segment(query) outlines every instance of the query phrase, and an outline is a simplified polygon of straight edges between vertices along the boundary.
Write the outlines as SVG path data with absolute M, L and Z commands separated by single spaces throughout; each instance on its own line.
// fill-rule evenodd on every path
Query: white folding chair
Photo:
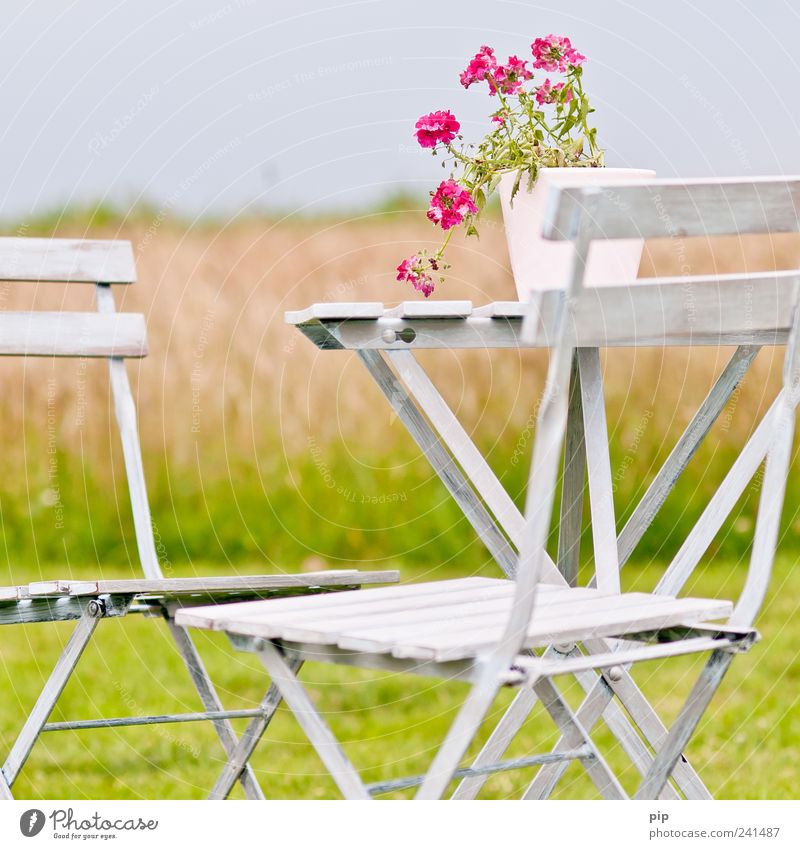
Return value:
M 369 583 L 397 580 L 397 572 L 363 572 L 347 570 L 299 574 L 186 578 L 163 578 L 153 534 L 137 428 L 135 407 L 124 360 L 147 355 L 145 322 L 142 314 L 116 313 L 111 284 L 130 284 L 136 280 L 133 254 L 129 242 L 19 238 L 1 238 L 0 243 L 0 281 L 86 283 L 96 286 L 97 312 L 0 312 L 0 356 L 43 357 L 108 357 L 116 418 L 121 436 L 139 558 L 144 578 L 129 580 L 57 580 L 0 588 L 0 625 L 76 620 L 77 625 L 0 770 L 0 798 L 12 798 L 11 789 L 40 733 L 207 720 L 211 722 L 227 754 L 235 752 L 237 741 L 230 719 L 246 717 L 251 719 L 244 736 L 251 744 L 248 757 L 265 730 L 281 698 L 272 686 L 257 709 L 225 711 L 189 634 L 174 622 L 175 610 L 185 605 L 354 587 Z M 202 704 L 202 711 L 191 713 L 76 720 L 48 723 L 48 718 L 101 619 L 139 612 L 162 616 L 187 667 Z M 264 798 L 253 771 L 245 760 L 236 774 L 248 798 Z
M 507 326 L 488 330 L 484 314 L 474 321 L 462 304 L 459 317 L 442 315 L 432 348 L 475 334 L 515 335 L 512 314 L 524 315 L 523 343 L 552 348 L 545 392 L 539 407 L 524 522 L 515 538 L 519 549 L 514 581 L 473 578 L 368 590 L 360 593 L 180 610 L 178 623 L 225 631 L 238 647 L 256 652 L 344 796 L 359 799 L 418 785 L 417 798 L 441 798 L 456 778 L 455 798 L 472 798 L 490 773 L 539 766 L 524 798 L 548 797 L 569 762 L 580 761 L 604 798 L 627 797 L 589 733 L 617 695 L 653 751 L 625 736 L 626 748 L 643 777 L 635 798 L 704 797 L 709 793 L 681 756 L 736 653 L 749 649 L 758 636 L 752 625 L 767 590 L 775 551 L 800 390 L 797 337 L 798 273 L 691 278 L 692 300 L 687 304 L 685 278 L 592 290 L 582 289 L 590 243 L 599 239 L 682 237 L 798 231 L 799 178 L 743 181 L 656 181 L 651 184 L 555 190 L 544 236 L 573 242 L 575 262 L 568 292 L 543 292 L 518 310 L 505 305 L 489 311 Z M 739 349 L 617 538 L 597 347 L 609 344 L 739 344 Z M 311 660 L 470 681 L 472 688 L 425 775 L 367 785 L 347 758 L 296 674 L 299 662 Z M 761 344 L 787 345 L 782 389 L 652 593 L 621 592 L 619 572 L 755 354 Z M 509 545 L 480 503 L 464 496 L 463 478 L 444 459 L 377 349 L 385 349 L 432 422 L 452 437 L 448 447 L 464 468 L 482 468 L 404 350 L 434 336 L 433 327 L 407 316 L 389 326 L 389 316 L 368 304 L 363 316 L 303 316 L 304 332 L 322 347 L 356 347 L 432 459 L 502 564 Z M 676 597 L 762 462 L 765 468 L 749 570 L 739 601 Z M 633 663 L 705 653 L 711 655 L 668 734 L 629 675 Z M 596 575 L 591 587 L 572 587 L 546 553 L 562 447 L 569 426 L 557 563 L 574 577 L 584 458 L 587 463 Z M 553 751 L 514 760 L 499 760 L 539 700 L 563 736 Z M 461 764 L 501 687 L 517 687 L 517 695 L 472 764 Z M 573 712 L 552 679 L 573 674 L 589 692 L 580 708 Z M 504 503 L 483 479 L 486 503 Z

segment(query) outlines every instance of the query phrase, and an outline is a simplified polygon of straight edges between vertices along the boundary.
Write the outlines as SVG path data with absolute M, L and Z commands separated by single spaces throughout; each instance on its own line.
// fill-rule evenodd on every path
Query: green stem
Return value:
M 450 228 L 446 237 L 442 245 L 436 254 L 434 258 L 436 261 L 440 260 L 445 251 L 454 231 L 455 228 Z

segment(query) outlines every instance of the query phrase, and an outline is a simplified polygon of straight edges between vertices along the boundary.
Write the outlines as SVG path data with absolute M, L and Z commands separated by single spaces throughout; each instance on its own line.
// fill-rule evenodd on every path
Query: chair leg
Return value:
M 260 704 L 261 715 L 253 718 L 248 725 L 234 750 L 231 754 L 208 798 L 212 800 L 222 800 L 227 798 L 248 762 L 276 712 L 282 700 L 280 692 L 276 685 L 272 682 Z M 302 660 L 293 660 L 287 664 L 296 675 L 302 665 Z
M 618 699 L 653 750 L 658 751 L 669 733 L 658 715 L 632 678 L 628 669 L 623 668 L 621 678 L 617 681 L 603 679 L 596 685 L 604 691 L 609 704 L 615 694 Z M 689 799 L 711 799 L 712 797 L 697 773 L 686 759 L 682 758 L 675 766 L 673 777 L 681 792 Z M 584 646 L 588 654 L 598 653 L 611 648 L 607 641 L 587 641 Z
M 471 766 L 476 769 L 488 764 L 496 763 L 500 760 L 530 714 L 539 699 L 530 687 L 523 687 L 517 693 L 508 709 L 497 724 Z M 461 780 L 451 799 L 458 800 L 475 799 L 490 775 L 474 775 Z
M 355 768 L 343 751 L 335 737 L 316 708 L 291 668 L 278 649 L 273 644 L 266 642 L 257 652 L 273 682 L 346 799 L 370 800 L 372 798 Z
M 733 659 L 733 652 L 717 650 L 711 654 L 709 659 L 665 741 L 660 748 L 648 773 L 645 777 L 635 795 L 635 799 L 656 799 L 667 781 L 719 686 Z
M 590 732 L 602 715 L 617 738 L 621 742 L 632 762 L 642 776 L 646 775 L 653 763 L 653 756 L 638 736 L 626 746 L 626 742 L 612 722 L 612 709 L 616 704 L 613 700 L 614 692 L 611 685 L 601 675 L 595 679 L 593 687 L 587 689 L 587 696 L 577 712 L 578 720 Z M 546 764 L 540 769 L 523 797 L 527 799 L 541 799 L 548 798 L 565 771 L 567 763 Z M 682 761 L 680 765 L 684 774 L 684 785 L 687 798 L 710 799 L 710 795 L 688 762 Z M 676 800 L 680 797 L 668 782 L 663 788 L 659 798 Z M 558 752 L 571 747 L 562 737 L 552 751 Z M 627 721 L 623 715 L 624 730 L 631 733 Z M 667 732 L 665 728 L 659 742 L 666 740 Z M 631 710 L 631 715 L 636 719 L 637 711 Z M 632 707 L 640 707 L 638 703 Z
M 191 638 L 185 629 L 175 624 L 171 615 L 166 615 L 166 622 L 180 652 L 206 711 L 223 711 L 223 706 L 206 670 L 201 658 Z M 218 719 L 211 722 L 229 759 L 235 751 L 238 740 L 229 719 Z M 250 765 L 246 764 L 238 777 L 248 798 L 261 800 L 265 798 L 261 788 Z
M 480 727 L 499 690 L 499 673 L 494 665 L 486 666 L 464 702 L 443 743 L 439 749 L 416 795 L 415 799 L 428 800 L 441 799 Z
M 569 742 L 571 748 L 577 748 L 582 745 L 589 746 L 593 757 L 580 761 L 605 799 L 628 799 L 626 793 L 586 731 L 550 679 L 542 677 L 533 685 L 543 705 L 559 728 L 563 738 Z
M 98 624 L 99 618 L 95 608 L 87 608 L 79 620 L 15 742 L 2 768 L 3 779 L 2 783 L 7 787 L 11 787 L 29 756 L 32 749 Z
M 611 731 L 642 776 L 646 773 L 654 758 L 622 710 L 611 698 L 613 694 L 605 681 L 594 672 L 589 670 L 577 674 L 576 678 L 587 694 L 595 694 L 586 700 L 577 714 L 578 720 L 589 732 L 602 713 Z M 472 765 L 478 767 L 499 761 L 529 716 L 538 698 L 529 686 L 518 692 L 510 707 L 500 720 Z M 536 787 L 530 786 L 523 798 L 547 798 L 568 766 L 568 761 L 544 766 L 538 771 L 535 779 Z M 489 776 L 479 775 L 462 779 L 452 798 L 462 800 L 476 798 Z M 666 785 L 662 798 L 675 799 L 680 798 L 670 785 Z M 559 752 L 570 748 L 562 738 L 554 750 Z M 600 700 L 597 695 L 606 693 L 610 694 L 608 700 Z M 549 783 L 546 790 L 541 789 L 546 779 Z M 577 650 L 573 650 L 569 656 L 577 655 Z

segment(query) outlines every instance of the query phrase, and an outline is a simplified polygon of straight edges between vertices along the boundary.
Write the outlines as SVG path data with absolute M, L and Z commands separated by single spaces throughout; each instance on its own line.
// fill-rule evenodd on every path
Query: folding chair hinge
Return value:
M 500 673 L 500 681 L 502 686 L 519 686 L 525 683 L 528 679 L 528 672 L 519 666 L 513 665 L 505 671 Z
M 106 615 L 107 609 L 105 600 L 101 598 L 91 599 L 86 608 L 87 613 L 92 617 L 98 619 L 102 618 Z

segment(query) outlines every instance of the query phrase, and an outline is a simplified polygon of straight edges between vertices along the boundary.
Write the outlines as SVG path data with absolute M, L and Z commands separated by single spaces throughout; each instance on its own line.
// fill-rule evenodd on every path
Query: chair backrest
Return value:
M 543 229 L 545 239 L 573 242 L 574 262 L 567 295 L 554 340 L 545 391 L 538 413 L 536 438 L 529 479 L 525 528 L 520 552 L 515 602 L 498 655 L 509 656 L 520 647 L 532 612 L 541 563 L 551 521 L 561 448 L 566 428 L 570 375 L 576 351 L 574 313 L 583 285 L 589 248 L 595 240 L 642 238 L 675 238 L 800 232 L 800 178 L 763 178 L 746 180 L 655 180 L 646 183 L 553 188 Z M 766 463 L 747 581 L 730 623 L 749 627 L 762 602 L 772 567 L 790 457 L 796 407 L 800 396 L 800 355 L 798 351 L 798 281 L 794 282 L 789 316 L 776 316 L 776 325 L 790 326 L 784 362 L 783 389 L 663 577 L 659 591 L 675 595 L 682 587 L 747 484 L 766 456 Z M 692 285 L 720 285 L 719 274 L 691 278 Z M 659 286 L 651 309 L 664 310 L 664 286 Z M 535 329 L 537 314 L 535 295 L 525 322 Z M 749 297 L 731 286 L 731 297 Z M 681 286 L 676 284 L 676 304 L 682 299 Z M 691 322 L 687 314 L 686 335 L 691 338 Z
M 147 337 L 144 316 L 138 313 L 116 312 L 112 284 L 129 285 L 136 281 L 135 263 L 131 245 L 128 241 L 15 238 L 0 238 L 0 282 L 54 282 L 70 284 L 90 284 L 95 286 L 97 312 L 0 311 L 0 356 L 87 357 L 108 358 L 115 414 L 121 437 L 138 550 L 143 571 L 147 578 L 162 577 L 153 536 L 137 427 L 135 405 L 123 359 L 144 357 L 147 353 Z

